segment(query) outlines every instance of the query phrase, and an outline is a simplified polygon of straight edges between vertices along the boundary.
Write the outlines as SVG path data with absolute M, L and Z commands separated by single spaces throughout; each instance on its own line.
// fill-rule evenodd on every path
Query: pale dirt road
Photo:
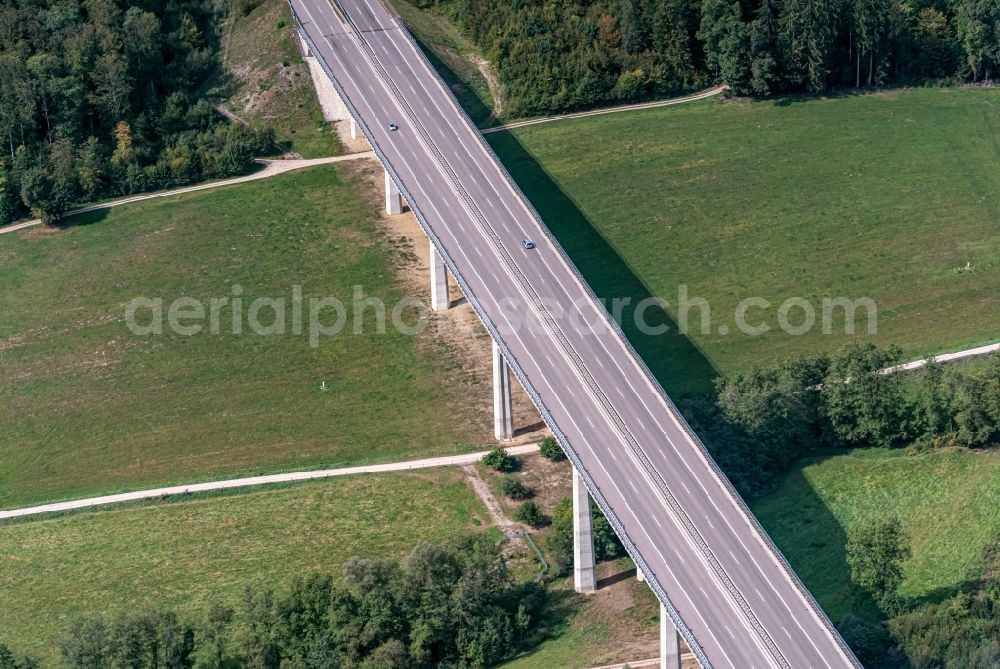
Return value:
M 257 159 L 256 163 L 263 165 L 263 169 L 248 175 L 225 180 L 216 181 L 165 191 L 143 194 L 97 204 L 73 210 L 63 216 L 67 218 L 85 213 L 156 198 L 166 197 L 238 184 L 268 178 L 288 172 L 320 165 L 362 159 L 375 159 L 374 152 L 364 152 L 338 156 L 310 159 L 273 160 Z M 18 223 L 0 228 L 0 235 L 43 224 L 39 219 Z
M 480 461 L 487 451 L 473 453 L 390 463 L 320 470 L 302 471 L 157 488 L 8 510 L 0 510 L 0 520 L 49 513 L 61 512 L 132 501 L 160 498 L 175 495 L 273 484 L 321 479 L 358 474 L 397 472 L 447 466 L 465 466 Z M 522 455 L 538 452 L 537 443 L 507 447 L 507 452 L 512 455 Z
M 489 128 L 481 131 L 482 134 L 486 134 L 549 122 L 622 112 L 663 107 L 692 102 L 717 95 L 726 90 L 727 86 L 722 85 L 687 96 L 643 103 L 629 104 L 555 116 L 526 120 Z

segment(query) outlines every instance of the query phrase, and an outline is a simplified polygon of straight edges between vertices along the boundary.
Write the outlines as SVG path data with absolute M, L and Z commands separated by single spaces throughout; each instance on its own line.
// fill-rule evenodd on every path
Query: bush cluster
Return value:
M 545 436 L 539 443 L 539 452 L 542 457 L 552 461 L 560 461 L 566 459 L 566 456 L 556 439 L 552 436 Z
M 515 513 L 515 519 L 519 522 L 523 523 L 532 527 L 538 527 L 542 525 L 544 521 L 544 517 L 540 509 L 534 501 L 526 501 L 519 506 Z
M 718 462 L 742 494 L 752 498 L 767 491 L 790 464 L 818 447 L 846 448 L 911 446 L 917 448 L 954 445 L 978 449 L 1000 441 L 1000 355 L 992 355 L 985 373 L 973 373 L 932 363 L 916 371 L 885 374 L 880 371 L 902 363 L 902 352 L 896 347 L 878 348 L 872 345 L 849 345 L 832 356 L 796 359 L 766 370 L 759 369 L 718 382 L 716 399 L 686 403 L 685 412 L 696 432 L 703 437 Z
M 511 455 L 502 447 L 498 446 L 485 455 L 482 460 L 487 466 L 499 472 L 509 473 L 517 470 L 519 466 L 519 462 L 517 458 Z
M 520 501 L 528 499 L 533 495 L 533 491 L 522 483 L 520 480 L 512 477 L 505 477 L 499 481 L 499 489 L 501 494 L 509 499 L 516 501 Z

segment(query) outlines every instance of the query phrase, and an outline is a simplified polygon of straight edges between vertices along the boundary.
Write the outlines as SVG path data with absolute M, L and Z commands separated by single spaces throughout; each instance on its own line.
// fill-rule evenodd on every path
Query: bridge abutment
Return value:
M 492 344 L 493 368 L 493 393 L 494 415 L 494 430 L 495 438 L 499 441 L 510 440 L 513 436 L 512 397 L 511 393 L 510 376 L 507 363 L 495 341 Z
M 387 170 L 384 173 L 385 197 L 385 208 L 386 214 L 391 215 L 400 214 L 402 209 L 402 199 L 396 184 Z
M 587 593 L 596 591 L 596 568 L 593 539 L 591 502 L 589 494 L 578 470 L 574 466 L 573 471 L 573 520 L 574 542 L 574 586 L 577 593 Z
M 432 242 L 429 242 L 429 257 L 431 292 L 431 306 L 434 311 L 442 311 L 450 308 L 450 304 L 447 267 Z M 494 355 L 496 355 L 496 348 L 494 344 Z

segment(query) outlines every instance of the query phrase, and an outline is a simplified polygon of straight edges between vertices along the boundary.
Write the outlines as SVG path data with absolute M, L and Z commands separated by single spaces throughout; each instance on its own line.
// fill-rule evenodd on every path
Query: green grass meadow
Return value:
M 126 306 L 134 297 L 163 298 L 165 311 L 176 297 L 232 297 L 234 284 L 242 287 L 245 306 L 257 297 L 283 298 L 290 306 L 292 285 L 301 285 L 304 298 L 336 296 L 351 309 L 355 284 L 390 306 L 409 294 L 397 273 L 412 251 L 379 231 L 377 204 L 368 199 L 366 167 L 323 167 L 247 184 L 134 204 L 71 219 L 69 227 L 55 231 L 37 228 L 0 237 L 0 425 L 0 507 L 11 507 L 157 485 L 290 469 L 368 463 L 459 452 L 490 440 L 481 405 L 463 398 L 488 391 L 461 370 L 463 362 L 431 328 L 415 337 L 390 327 L 378 335 L 373 310 L 364 312 L 361 335 L 348 328 L 311 348 L 306 334 L 290 334 L 262 336 L 250 333 L 243 313 L 243 335 L 230 334 L 231 309 L 221 311 L 221 333 L 134 335 L 124 324 Z M 268 324 L 272 314 L 264 308 L 259 319 Z
M 913 556 L 905 565 L 901 595 L 910 602 L 936 601 L 954 593 L 965 584 L 979 578 L 983 551 L 995 540 L 1000 529 L 1000 452 L 950 450 L 911 455 L 899 450 L 870 449 L 808 459 L 797 465 L 774 493 L 752 504 L 753 511 L 832 620 L 851 612 L 875 617 L 875 612 L 852 596 L 844 549 L 850 528 L 874 517 L 898 516 L 911 538 Z
M 234 605 L 246 587 L 282 589 L 295 576 L 315 572 L 339 574 L 342 563 L 352 555 L 376 558 L 404 556 L 420 541 L 439 543 L 475 531 L 490 518 L 456 467 L 419 473 L 364 475 L 214 496 L 196 496 L 10 524 L 0 524 L 0 641 L 19 651 L 52 663 L 58 656 L 58 641 L 71 620 L 78 615 L 100 613 L 110 616 L 147 607 L 173 609 L 186 618 L 197 618 L 212 600 Z
M 706 299 L 712 311 L 710 331 L 703 334 L 700 308 L 689 310 L 689 337 L 640 335 L 626 324 L 626 330 L 670 393 L 704 392 L 712 376 L 728 374 L 801 354 L 835 350 L 853 338 L 868 338 L 865 311 L 858 312 L 855 337 L 845 334 L 842 312 L 834 312 L 832 335 L 820 332 L 822 298 L 872 298 L 878 307 L 876 343 L 899 345 L 914 358 L 998 339 L 1000 280 L 1000 90 L 921 89 L 870 95 L 719 104 L 714 100 L 637 112 L 620 113 L 532 126 L 486 136 L 597 293 L 605 298 L 661 296 L 669 305 L 658 323 L 677 325 L 680 286 L 686 286 L 688 297 Z M 779 330 L 778 306 L 790 297 L 803 297 L 816 309 L 817 328 L 795 337 Z M 771 327 L 765 335 L 749 336 L 737 332 L 734 313 L 739 301 L 758 296 L 773 304 L 769 309 L 750 309 L 747 322 Z M 788 314 L 793 326 L 802 322 L 801 310 Z

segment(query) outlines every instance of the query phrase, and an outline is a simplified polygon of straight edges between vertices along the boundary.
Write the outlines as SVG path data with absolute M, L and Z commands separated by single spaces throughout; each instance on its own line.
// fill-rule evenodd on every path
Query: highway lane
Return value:
M 604 409 L 545 326 L 515 327 L 514 318 L 527 313 L 528 297 L 516 289 L 516 276 L 504 276 L 504 264 L 496 262 L 497 250 L 461 202 L 451 177 L 443 172 L 367 54 L 348 35 L 349 31 L 325 2 L 292 2 L 328 63 L 374 135 L 445 247 L 509 346 L 530 385 L 534 386 L 651 569 L 651 576 L 662 586 L 714 666 L 781 666 L 729 596 L 658 491 L 658 486 L 628 447 Z M 566 335 L 622 421 L 665 484 L 683 499 L 683 511 L 712 548 L 712 556 L 751 607 L 759 625 L 780 651 L 787 666 L 851 666 L 853 662 L 805 600 L 709 464 L 615 332 L 605 328 L 600 336 L 569 328 Z M 375 58 L 399 89 L 443 159 L 454 168 L 461 188 L 484 210 L 506 253 L 550 307 L 581 308 L 599 332 L 604 314 L 545 236 L 519 194 L 507 185 L 502 173 L 456 110 L 454 100 L 434 79 L 426 63 L 379 4 L 353 0 L 344 4 L 370 44 Z M 526 229 L 539 245 L 538 253 L 525 253 L 518 246 Z M 383 128 L 388 118 L 400 124 L 401 131 L 391 135 Z

